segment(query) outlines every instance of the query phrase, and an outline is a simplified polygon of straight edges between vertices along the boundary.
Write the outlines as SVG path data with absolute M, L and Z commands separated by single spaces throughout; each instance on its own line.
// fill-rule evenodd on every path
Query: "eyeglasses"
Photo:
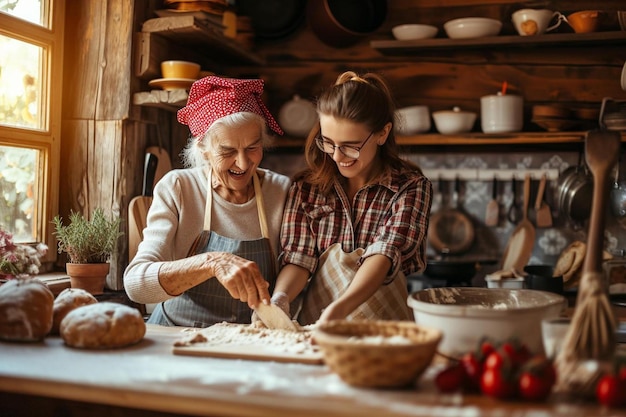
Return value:
M 372 131 L 368 136 L 361 144 L 360 146 L 344 145 L 336 145 L 332 142 L 328 140 L 325 140 L 319 133 L 315 140 L 317 145 L 319 149 L 325 153 L 332 155 L 335 151 L 335 149 L 339 149 L 340 152 L 347 157 L 353 159 L 358 159 L 360 155 L 360 151 L 371 137 L 375 131 Z

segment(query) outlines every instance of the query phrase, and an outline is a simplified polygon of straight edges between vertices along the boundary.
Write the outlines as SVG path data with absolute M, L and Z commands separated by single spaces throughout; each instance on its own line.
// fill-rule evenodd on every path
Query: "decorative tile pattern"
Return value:
M 512 186 L 511 181 L 498 181 L 498 197 L 500 213 L 498 225 L 494 227 L 487 227 L 484 223 L 486 207 L 492 196 L 492 181 L 462 181 L 460 185 L 459 206 L 474 222 L 476 238 L 472 247 L 464 256 L 483 259 L 500 259 L 510 236 L 516 225 L 510 222 L 506 215 L 513 201 Z M 439 169 L 456 169 L 469 168 L 476 169 L 527 170 L 556 169 L 560 172 L 579 163 L 580 154 L 576 152 L 550 153 L 520 153 L 516 152 L 498 153 L 434 153 L 430 151 L 426 153 L 408 153 L 403 155 L 426 170 Z M 533 253 L 529 264 L 547 264 L 554 265 L 562 251 L 574 240 L 586 241 L 586 225 L 573 225 L 566 221 L 560 213 L 556 203 L 558 180 L 546 183 L 544 201 L 550 206 L 553 218 L 553 228 L 536 228 L 536 238 Z M 616 219 L 609 209 L 606 216 L 605 249 L 610 252 L 616 252 L 626 248 L 626 219 Z M 284 154 L 277 152 L 265 156 L 263 166 L 291 176 L 304 167 L 304 157 L 299 154 Z M 449 204 L 455 181 L 443 181 L 441 188 L 437 178 L 431 178 L 435 193 L 433 201 L 432 213 Z M 539 178 L 532 178 L 529 214 L 531 222 L 534 218 L 534 207 Z M 516 181 L 516 199 L 521 207 L 523 197 L 523 174 Z

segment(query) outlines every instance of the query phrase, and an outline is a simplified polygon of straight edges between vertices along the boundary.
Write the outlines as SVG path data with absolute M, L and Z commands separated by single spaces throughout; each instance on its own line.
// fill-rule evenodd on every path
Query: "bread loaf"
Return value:
M 29 278 L 27 279 L 13 279 L 0 286 L 0 339 L 11 341 L 24 342 L 40 341 L 50 332 L 53 321 L 53 307 L 54 297 L 47 285 L 36 279 Z
M 60 324 L 60 334 L 66 344 L 72 347 L 90 349 L 105 349 L 118 348 L 137 343 L 143 339 L 146 329 L 143 317 L 138 310 L 123 304 L 108 302 L 102 302 L 94 304 L 86 305 L 77 308 L 68 313 Z
M 81 306 L 98 303 L 98 300 L 91 294 L 85 290 L 77 288 L 67 288 L 60 292 L 54 301 L 53 308 L 53 325 L 50 334 L 58 335 L 61 321 L 67 314 L 76 308 Z

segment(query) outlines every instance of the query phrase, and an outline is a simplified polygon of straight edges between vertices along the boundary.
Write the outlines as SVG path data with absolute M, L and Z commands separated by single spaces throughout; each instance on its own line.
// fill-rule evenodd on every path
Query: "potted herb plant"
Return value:
M 70 278 L 71 287 L 84 289 L 93 294 L 102 294 L 110 266 L 109 262 L 112 254 L 116 247 L 118 239 L 122 234 L 120 230 L 121 219 L 117 215 L 107 219 L 102 208 L 98 208 L 93 211 L 90 220 L 78 212 L 71 212 L 69 218 L 69 224 L 64 225 L 61 217 L 57 215 L 53 220 L 59 253 L 65 252 L 69 257 L 65 267 Z

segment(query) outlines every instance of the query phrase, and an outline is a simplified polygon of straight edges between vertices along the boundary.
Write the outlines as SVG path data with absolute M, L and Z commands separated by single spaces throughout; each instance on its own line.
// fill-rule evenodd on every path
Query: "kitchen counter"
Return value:
M 174 341 L 181 337 L 183 329 L 149 325 L 144 341 L 134 346 L 122 349 L 97 351 L 73 349 L 65 346 L 59 337 L 47 337 L 43 343 L 32 344 L 0 343 L 0 415 L 9 416 L 11 394 L 16 394 L 25 415 L 34 415 L 23 395 L 60 401 L 80 401 L 103 407 L 125 407 L 131 416 L 134 409 L 199 416 L 240 416 L 265 417 L 283 415 L 314 416 L 436 416 L 508 416 L 522 417 L 583 416 L 626 416 L 626 410 L 608 410 L 589 402 L 553 394 L 547 403 L 530 404 L 519 401 L 504 402 L 478 395 L 438 394 L 432 380 L 441 365 L 432 365 L 421 378 L 417 387 L 400 390 L 358 389 L 345 384 L 325 366 L 173 355 L 172 350 Z

